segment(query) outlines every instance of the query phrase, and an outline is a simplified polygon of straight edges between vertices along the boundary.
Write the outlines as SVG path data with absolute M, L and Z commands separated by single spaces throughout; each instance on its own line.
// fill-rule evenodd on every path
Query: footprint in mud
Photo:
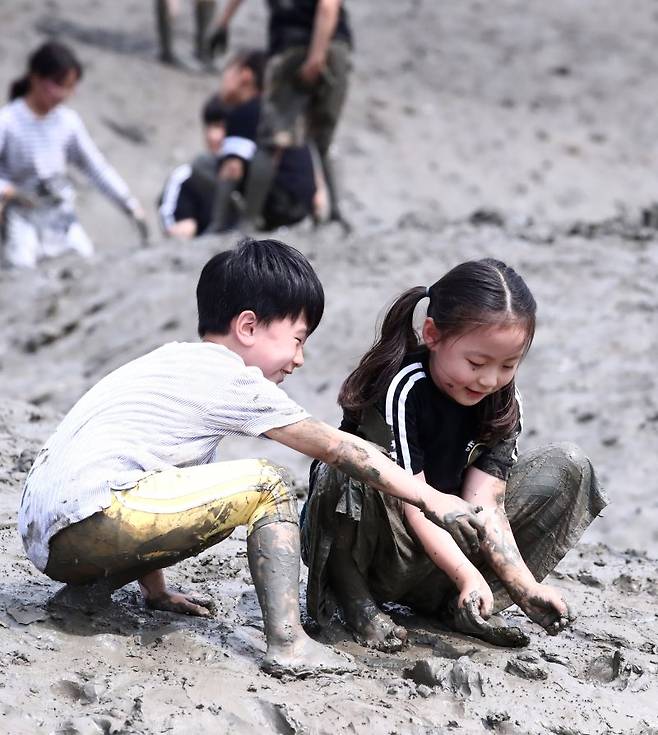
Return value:
M 633 692 L 645 691 L 654 683 L 651 674 L 645 671 L 643 666 L 636 661 L 630 659 L 619 650 L 611 654 L 603 654 L 593 659 L 586 668 L 585 675 L 592 681 L 604 684 L 614 684 L 614 688 L 620 691 L 628 689 Z
M 456 661 L 452 666 L 447 667 L 442 659 L 433 658 L 416 661 L 414 665 L 403 672 L 404 677 L 413 681 L 418 686 L 439 687 L 463 698 L 478 698 L 484 696 L 483 678 L 478 668 L 465 656 Z

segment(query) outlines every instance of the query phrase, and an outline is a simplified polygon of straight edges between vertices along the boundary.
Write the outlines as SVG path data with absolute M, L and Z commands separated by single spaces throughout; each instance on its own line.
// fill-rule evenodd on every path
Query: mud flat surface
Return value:
M 0 730 L 10 733 L 343 733 L 554 733 L 558 735 L 642 734 L 658 732 L 658 496 L 657 489 L 658 234 L 642 211 L 657 198 L 655 5 L 647 0 L 628 6 L 611 1 L 532 4 L 500 2 L 494 11 L 479 3 L 352 2 L 358 46 L 351 95 L 335 151 L 344 169 L 345 203 L 356 229 L 347 239 L 331 226 L 316 232 L 305 226 L 277 234 L 310 256 L 327 289 L 326 317 L 308 344 L 306 366 L 285 385 L 290 394 L 318 417 L 336 423 L 338 385 L 373 339 L 376 317 L 398 291 L 415 284 L 428 285 L 451 266 L 467 258 L 495 255 L 524 274 L 540 306 L 536 340 L 519 376 L 525 410 L 524 449 L 553 440 L 576 441 L 589 453 L 613 502 L 553 575 L 579 615 L 571 631 L 552 639 L 530 624 L 532 640 L 527 650 L 498 650 L 397 610 L 411 632 L 411 647 L 398 655 L 361 650 L 338 626 L 327 639 L 356 656 L 360 671 L 355 675 L 283 682 L 258 673 L 265 646 L 242 533 L 170 572 L 172 586 L 215 596 L 218 618 L 208 622 L 144 610 L 134 585 L 116 593 L 114 607 L 96 614 L 49 608 L 48 601 L 59 586 L 38 573 L 24 557 L 15 526 L 22 481 L 39 447 L 80 394 L 113 368 L 169 340 L 195 340 L 194 287 L 203 262 L 236 237 L 202 239 L 193 245 L 158 241 L 141 251 L 127 222 L 81 180 L 80 211 L 99 252 L 90 263 L 66 257 L 27 274 L 0 272 L 0 631 Z M 187 74 L 155 65 L 151 4 L 68 1 L 8 3 L 0 10 L 4 38 L 0 51 L 0 88 L 22 68 L 25 53 L 49 31 L 60 31 L 86 62 L 86 78 L 73 102 L 100 145 L 149 209 L 168 171 L 198 151 L 197 110 L 216 82 L 210 75 Z M 223 444 L 220 456 L 265 455 L 290 466 L 303 496 L 307 461 L 266 441 Z M 235 44 L 262 41 L 262 5 L 251 0 L 237 17 Z M 190 13 L 182 8 L 180 49 L 190 49 Z

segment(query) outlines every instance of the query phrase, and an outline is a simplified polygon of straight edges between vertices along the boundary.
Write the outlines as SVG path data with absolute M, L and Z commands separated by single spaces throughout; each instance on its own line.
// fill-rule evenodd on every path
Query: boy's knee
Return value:
M 268 460 L 268 459 L 263 458 L 258 460 L 261 466 L 261 482 L 269 487 L 271 485 L 279 485 L 290 486 L 291 482 L 289 474 L 285 468 Z
M 260 487 L 262 491 L 272 494 L 275 498 L 279 498 L 286 501 L 291 499 L 296 502 L 296 495 L 293 489 L 293 484 L 289 474 L 286 469 L 266 459 L 260 459 L 261 467 Z
M 266 524 L 274 522 L 290 522 L 298 525 L 297 499 L 287 472 L 281 467 L 272 463 L 268 460 L 264 459 L 258 461 L 261 466 L 260 470 L 259 487 L 262 499 L 255 513 L 250 522 L 250 527 L 254 529 Z

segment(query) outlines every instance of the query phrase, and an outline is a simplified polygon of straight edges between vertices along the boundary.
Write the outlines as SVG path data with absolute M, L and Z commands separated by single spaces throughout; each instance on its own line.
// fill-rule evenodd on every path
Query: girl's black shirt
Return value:
M 521 430 L 520 421 L 515 431 L 490 447 L 477 440 L 477 406 L 467 407 L 459 404 L 440 390 L 430 376 L 428 360 L 429 354 L 426 350 L 409 354 L 390 383 L 387 392 L 371 409 L 377 415 L 368 417 L 366 413 L 359 424 L 345 416 L 340 428 L 381 445 L 400 466 L 413 474 L 423 471 L 428 484 L 440 491 L 455 494 L 460 491 L 465 468 L 474 466 L 493 476 L 506 481 L 517 456 L 517 441 Z M 520 413 L 520 398 L 517 392 Z

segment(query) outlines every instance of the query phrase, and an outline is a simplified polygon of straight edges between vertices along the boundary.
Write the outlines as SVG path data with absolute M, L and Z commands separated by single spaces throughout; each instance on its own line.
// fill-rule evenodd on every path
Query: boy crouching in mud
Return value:
M 219 441 L 229 435 L 263 435 L 331 465 L 419 508 L 432 521 L 449 532 L 463 549 L 477 547 L 482 524 L 474 514 L 479 510 L 459 498 L 440 493 L 407 473 L 366 442 L 314 419 L 277 386 L 302 363 L 305 341 L 319 324 L 325 304 L 322 286 L 311 266 L 299 251 L 275 240 L 243 240 L 232 250 L 216 254 L 203 268 L 197 288 L 200 343 L 171 342 L 121 367 L 102 379 L 74 405 L 37 457 L 27 477 L 19 514 L 19 528 L 29 559 L 50 578 L 88 590 L 112 590 L 137 579 L 147 607 L 209 617 L 209 603 L 168 589 L 162 569 L 224 540 L 239 524 L 248 526 L 248 561 L 263 615 L 267 649 L 262 668 L 273 675 L 339 672 L 350 668 L 344 657 L 310 639 L 300 626 L 298 597 L 299 535 L 295 497 L 280 469 L 264 460 L 213 461 Z

